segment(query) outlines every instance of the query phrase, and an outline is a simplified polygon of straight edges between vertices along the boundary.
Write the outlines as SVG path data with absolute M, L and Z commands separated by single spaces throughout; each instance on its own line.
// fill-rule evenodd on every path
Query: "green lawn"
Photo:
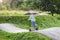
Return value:
M 4 11 L 0 11 L 0 16 L 18 16 L 23 15 L 27 13 L 27 11 L 21 11 L 23 10 L 18 11 L 14 10 L 9 11 L 7 10 L 2 10 Z
M 18 33 L 14 34 L 5 32 L 0 30 L 0 40 L 51 40 L 51 38 L 49 38 L 40 34 L 32 32 L 26 33 Z

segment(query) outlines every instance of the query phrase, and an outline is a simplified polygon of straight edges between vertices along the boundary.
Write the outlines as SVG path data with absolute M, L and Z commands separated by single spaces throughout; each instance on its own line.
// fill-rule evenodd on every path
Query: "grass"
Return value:
M 0 12 L 0 16 L 18 16 L 26 14 L 26 11 L 21 11 L 23 10 L 18 11 L 14 10 L 11 11 L 5 10 L 1 11 Z
M 0 40 L 52 40 L 52 39 L 42 35 L 37 33 L 32 32 L 26 33 L 18 33 L 14 34 L 5 32 L 0 30 Z

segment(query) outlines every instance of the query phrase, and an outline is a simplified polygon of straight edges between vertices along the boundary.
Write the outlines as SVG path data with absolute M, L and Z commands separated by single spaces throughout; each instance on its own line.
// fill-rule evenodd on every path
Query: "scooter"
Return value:
M 29 29 L 30 32 L 34 30 L 30 29 Z M 37 30 L 38 30 L 38 28 L 34 29 Z

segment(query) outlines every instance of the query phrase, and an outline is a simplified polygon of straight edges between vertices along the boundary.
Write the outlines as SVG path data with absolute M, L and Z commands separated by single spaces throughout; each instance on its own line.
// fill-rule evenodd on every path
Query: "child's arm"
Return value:
M 31 16 L 30 16 L 28 20 L 31 20 Z

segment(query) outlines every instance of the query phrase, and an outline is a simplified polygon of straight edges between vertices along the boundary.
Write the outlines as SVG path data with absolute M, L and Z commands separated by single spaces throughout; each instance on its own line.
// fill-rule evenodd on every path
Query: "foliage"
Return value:
M 7 10 L 6 5 L 0 4 L 0 10 L 6 10 L 6 8 Z
M 32 10 L 36 9 L 40 10 L 40 2 L 42 1 L 38 0 L 19 0 L 15 1 L 17 0 L 12 0 L 12 1 L 9 5 L 5 4 L 7 5 L 8 9 L 10 8 L 14 10 L 14 9 L 17 10 Z
M 51 11 L 52 15 L 52 17 L 54 13 L 58 13 L 59 15 L 60 11 L 60 8 L 59 3 L 60 5 L 60 0 L 43 0 L 41 1 L 41 5 L 40 5 L 42 10 L 47 11 Z
M 12 0 L 12 2 L 10 4 L 5 4 L 5 6 L 3 5 L 3 6 L 0 6 L 1 8 L 0 9 L 2 8 L 2 9 L 8 9 L 8 10 L 11 10 L 12 9 L 12 10 L 42 10 L 42 11 L 51 11 L 52 14 L 52 16 L 54 13 L 57 13 L 60 14 L 60 0 Z M 3 7 L 4 6 L 4 7 Z M 5 8 L 6 7 L 6 8 Z

